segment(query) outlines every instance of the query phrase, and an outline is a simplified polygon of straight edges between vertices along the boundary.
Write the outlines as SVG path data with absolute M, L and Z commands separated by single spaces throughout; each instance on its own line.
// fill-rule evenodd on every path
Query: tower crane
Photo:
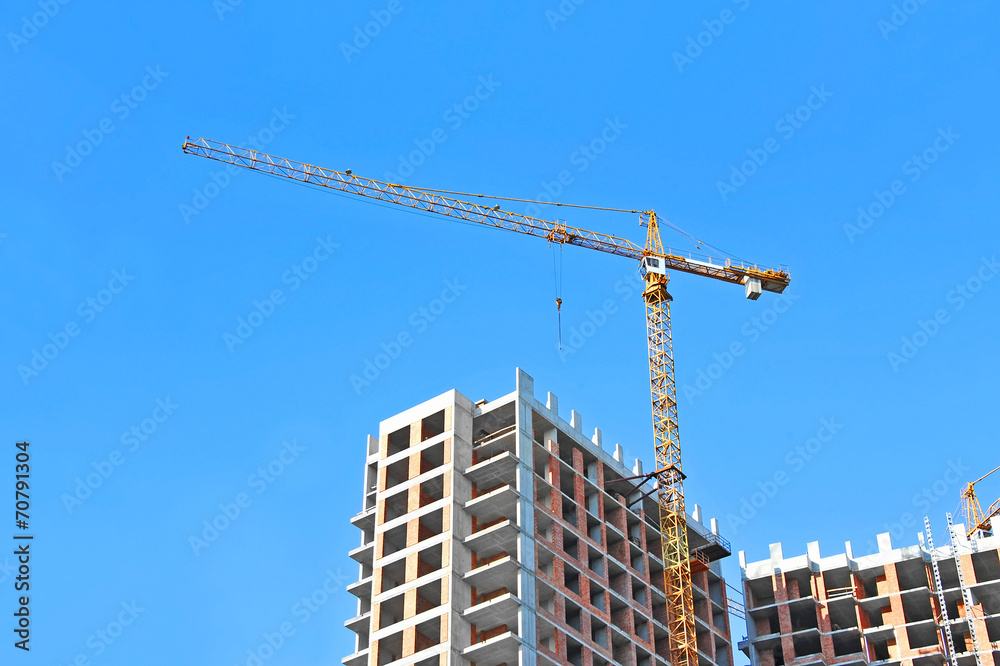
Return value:
M 672 666 L 698 666 L 696 632 L 686 520 L 676 398 L 668 286 L 670 270 L 693 274 L 744 286 L 746 298 L 756 300 L 764 291 L 781 293 L 791 280 L 786 270 L 761 267 L 732 259 L 696 258 L 663 246 L 660 234 L 660 220 L 653 210 L 616 211 L 639 214 L 640 223 L 648 230 L 643 247 L 627 239 L 570 226 L 560 221 L 548 221 L 463 200 L 452 195 L 479 197 L 485 196 L 393 184 L 359 176 L 348 170 L 342 172 L 205 139 L 187 140 L 182 147 L 185 153 L 295 181 L 548 240 L 553 243 L 583 247 L 637 261 L 645 284 L 644 292 L 656 470 L 652 473 L 657 487 L 669 637 Z M 517 200 L 509 197 L 489 197 L 496 200 Z
M 975 484 L 983 480 L 1000 469 L 998 467 L 972 482 L 968 483 L 963 490 L 961 496 L 962 510 L 966 518 L 967 536 L 971 538 L 975 533 L 982 531 L 992 532 L 991 519 L 1000 515 L 1000 498 L 983 511 L 975 492 Z

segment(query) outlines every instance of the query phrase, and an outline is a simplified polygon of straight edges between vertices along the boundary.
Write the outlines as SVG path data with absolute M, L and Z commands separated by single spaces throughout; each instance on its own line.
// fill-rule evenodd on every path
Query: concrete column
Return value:
M 535 519 L 533 426 L 532 422 L 533 380 L 519 369 L 517 375 L 517 390 L 518 396 L 516 409 L 518 466 L 517 473 L 519 495 L 518 506 L 518 538 L 517 557 L 520 564 L 517 595 L 521 602 L 518 632 L 522 642 L 522 656 L 520 666 L 537 666 L 537 640 L 536 561 L 535 538 L 536 530 Z

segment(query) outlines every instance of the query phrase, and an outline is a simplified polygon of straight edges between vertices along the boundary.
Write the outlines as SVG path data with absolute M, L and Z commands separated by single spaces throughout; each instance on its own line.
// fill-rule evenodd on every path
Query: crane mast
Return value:
M 668 277 L 648 270 L 643 297 L 645 302 L 654 436 L 654 442 L 665 595 L 667 599 L 668 625 L 672 666 L 698 666 L 690 563 L 679 437 L 670 312 L 670 295 L 667 290 Z M 646 249 L 649 254 L 663 254 L 657 215 L 650 213 L 648 223 Z
M 992 532 L 992 519 L 1000 514 L 1000 498 L 984 511 L 981 506 L 975 492 L 975 485 L 999 470 L 999 466 L 978 479 L 967 484 L 963 490 L 961 499 L 963 512 L 966 518 L 967 536 L 971 538 L 976 533 L 982 531 Z
M 634 211 L 648 230 L 643 248 L 626 239 L 573 227 L 559 221 L 547 221 L 446 196 L 437 191 L 383 182 L 300 162 L 204 139 L 183 143 L 184 152 L 276 176 L 501 229 L 538 237 L 552 242 L 583 247 L 639 261 L 645 284 L 644 292 L 656 469 L 653 474 L 656 480 L 672 666 L 697 666 L 698 661 L 689 551 L 678 426 L 671 325 L 668 269 L 744 285 L 747 298 L 757 299 L 763 291 L 781 293 L 789 283 L 788 271 L 763 267 L 730 259 L 717 261 L 664 248 L 660 234 L 660 221 L 654 211 Z

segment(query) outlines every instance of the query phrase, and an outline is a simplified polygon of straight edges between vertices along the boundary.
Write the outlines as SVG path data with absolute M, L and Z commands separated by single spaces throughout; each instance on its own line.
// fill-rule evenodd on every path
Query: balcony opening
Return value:
M 553 627 L 547 623 L 538 623 L 537 630 L 537 645 L 552 654 L 556 654 L 556 646 L 555 633 Z
M 577 506 L 574 502 L 564 495 L 562 503 L 562 516 L 563 520 L 574 527 L 578 527 L 578 515 Z
M 775 602 L 775 595 L 771 576 L 766 577 L 750 580 L 747 584 L 749 591 L 748 607 L 757 607 L 774 604 Z
M 555 594 L 552 588 L 538 581 L 536 588 L 536 595 L 538 608 L 544 610 L 550 614 L 555 615 Z
M 869 640 L 869 644 L 874 657 L 873 661 L 884 661 L 890 659 L 890 653 L 887 641 L 874 642 Z
M 386 491 L 405 482 L 409 479 L 409 460 L 405 458 L 395 462 L 386 467 Z
M 551 518 L 543 512 L 536 509 L 535 512 L 535 519 L 536 533 L 537 537 L 551 543 L 553 540 L 553 530 Z
M 853 636 L 835 636 L 833 640 L 834 653 L 836 657 L 840 657 L 863 652 L 860 636 L 855 635 Z
M 931 604 L 930 597 L 922 596 L 906 595 L 902 597 L 905 622 L 909 623 L 934 619 L 933 610 Z M 914 646 L 911 640 L 911 646 Z
M 382 602 L 378 604 L 379 610 L 379 616 L 378 629 L 381 630 L 404 619 L 404 595 L 400 594 L 390 599 Z
M 382 551 L 382 556 L 385 557 L 406 548 L 407 544 L 407 525 L 404 523 L 382 533 L 383 544 Z
M 549 465 L 550 455 L 540 446 L 536 445 L 534 448 L 533 461 L 533 465 L 534 473 L 547 481 L 549 480 Z
M 535 478 L 535 501 L 537 505 L 545 508 L 551 511 L 553 506 L 552 501 L 552 491 L 550 486 L 541 479 Z
M 631 567 L 636 571 L 640 573 L 645 573 L 645 565 L 646 559 L 645 554 L 641 549 L 631 557 Z
M 818 628 L 818 619 L 816 609 L 813 603 L 809 602 L 803 602 L 803 603 L 791 606 L 790 612 L 792 627 L 793 631 L 800 631 L 806 629 L 813 629 Z
M 572 602 L 567 600 L 565 607 L 565 619 L 566 625 L 578 631 L 582 631 L 582 613 L 581 608 Z
M 563 493 L 572 498 L 575 497 L 575 482 L 576 476 L 575 471 L 572 467 L 560 466 L 559 470 L 560 474 L 560 488 Z
M 929 587 L 929 582 L 925 563 L 922 559 L 906 560 L 896 563 L 896 570 L 897 578 L 900 590 L 904 590 L 917 589 L 925 587 Z
M 438 476 L 420 484 L 419 495 L 419 506 L 423 507 L 440 500 L 444 497 L 444 476 Z
M 441 637 L 442 633 L 441 628 L 444 616 L 437 616 L 416 625 L 414 652 L 418 652 L 432 647 L 441 643 Z
M 387 523 L 407 513 L 408 511 L 408 492 L 404 490 L 387 497 L 384 501 L 384 506 L 383 523 Z
M 638 613 L 633 613 L 633 622 L 636 635 L 648 642 L 650 637 L 649 626 L 649 622 L 643 616 Z
M 607 625 L 591 617 L 591 638 L 593 642 L 602 647 L 607 648 L 608 646 L 608 629 Z
M 633 584 L 632 597 L 635 602 L 642 606 L 645 606 L 647 602 L 647 590 L 646 586 L 636 579 L 633 579 Z
M 567 637 L 567 662 L 575 666 L 582 666 L 583 662 L 583 646 L 578 642 Z
M 439 578 L 427 584 L 421 586 L 417 589 L 416 614 L 422 613 L 442 605 L 442 579 Z
M 402 658 L 402 652 L 403 642 L 402 640 L 403 632 L 398 632 L 381 639 L 376 642 L 378 653 L 378 666 L 385 666 L 385 665 Z
M 444 463 L 444 442 L 442 442 L 431 446 L 419 452 L 420 458 L 420 474 L 424 474 L 443 465 Z
M 444 507 L 440 509 L 432 511 L 419 518 L 417 541 L 418 543 L 442 534 L 445 528 L 444 523 Z
M 573 593 L 579 595 L 580 593 L 580 576 L 579 572 L 568 566 L 564 566 L 564 586 Z
M 602 540 L 601 536 L 602 532 L 601 527 L 601 522 L 597 519 L 587 516 L 587 534 L 589 539 L 597 544 L 601 544 Z
M 434 414 L 421 420 L 421 442 L 425 441 L 439 435 L 443 434 L 445 430 L 445 412 L 442 410 Z
M 599 610 L 604 611 L 606 607 L 605 600 L 606 594 L 604 588 L 600 586 L 591 584 L 590 589 L 590 602 L 593 607 Z
M 394 455 L 408 448 L 410 444 L 410 426 L 408 425 L 388 435 L 387 440 L 387 457 Z
M 398 560 L 381 567 L 381 593 L 384 593 L 397 587 L 405 582 L 405 575 L 406 571 L 405 560 Z
M 599 551 L 588 549 L 588 568 L 598 576 L 603 576 L 605 571 L 604 561 L 604 557 Z
M 568 534 L 568 533 L 564 531 L 563 536 L 563 551 L 571 560 L 579 560 L 579 542 L 577 538 Z
M 858 625 L 857 615 L 855 611 L 855 604 L 851 601 L 842 602 L 827 603 L 827 607 L 829 611 L 832 629 L 835 631 L 855 627 Z M 777 618 L 775 613 L 775 622 L 777 622 Z
M 443 545 L 438 543 L 419 551 L 416 576 L 418 578 L 440 570 L 443 566 Z
M 553 562 L 554 561 L 553 554 L 544 548 L 537 548 L 536 553 L 537 569 L 540 574 L 550 579 L 553 578 L 554 567 Z
M 793 641 L 796 658 L 821 653 L 822 651 L 819 635 L 807 635 L 800 637 L 794 637 Z
M 613 661 L 622 664 L 628 664 L 633 663 L 634 648 L 632 642 L 624 638 L 617 635 L 613 635 L 612 642 L 612 657 Z

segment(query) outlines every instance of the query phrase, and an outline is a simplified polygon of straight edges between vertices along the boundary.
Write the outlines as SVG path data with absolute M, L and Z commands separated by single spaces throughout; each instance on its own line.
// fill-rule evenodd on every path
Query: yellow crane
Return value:
M 971 538 L 976 533 L 980 531 L 992 532 L 992 519 L 1000 514 L 1000 498 L 995 502 L 983 511 L 975 492 L 975 485 L 1000 469 L 998 467 L 972 482 L 968 483 L 963 490 L 961 495 L 962 509 L 966 519 L 967 536 Z
M 341 172 L 205 139 L 185 140 L 183 152 L 287 179 L 545 239 L 551 242 L 588 248 L 638 261 L 646 285 L 643 292 L 646 314 L 656 470 L 650 475 L 656 480 L 672 666 L 698 666 L 698 660 L 685 509 L 674 374 L 668 286 L 669 269 L 744 285 L 746 297 L 755 300 L 765 291 L 781 293 L 789 283 L 788 271 L 761 267 L 730 259 L 716 261 L 707 257 L 693 257 L 664 247 L 659 232 L 660 221 L 653 210 L 598 209 L 636 213 L 648 231 L 644 247 L 625 239 L 503 210 L 498 205 L 490 207 L 458 199 L 448 195 L 483 197 L 487 196 L 405 186 L 361 177 L 348 170 Z M 495 200 L 524 201 L 507 197 L 488 196 Z

